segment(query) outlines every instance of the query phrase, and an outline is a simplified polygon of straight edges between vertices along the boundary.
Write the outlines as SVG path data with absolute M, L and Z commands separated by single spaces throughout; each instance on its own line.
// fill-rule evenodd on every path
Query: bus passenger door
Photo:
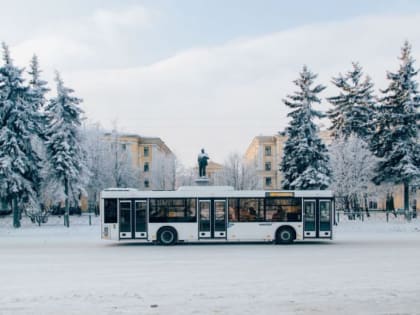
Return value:
M 199 203 L 199 238 L 211 238 L 211 219 L 210 221 L 211 215 L 211 201 L 209 200 L 200 200 Z
M 304 238 L 314 238 L 317 236 L 316 233 L 317 229 L 316 224 L 316 200 L 304 200 L 303 203 L 303 218 Z
M 146 239 L 147 237 L 147 204 L 146 200 L 135 200 L 134 203 L 135 204 L 134 211 L 135 211 L 134 216 L 134 238 L 139 239 Z
M 319 237 L 331 238 L 332 234 L 331 235 L 333 222 L 332 221 L 333 216 L 332 213 L 332 201 L 330 200 L 320 200 L 319 203 Z
M 226 200 L 199 200 L 199 223 L 198 227 L 199 239 L 225 239 L 227 234 L 226 232 L 227 220 L 226 222 L 227 213 Z
M 332 229 L 333 221 L 332 223 L 333 213 L 333 201 L 330 199 L 323 199 L 319 200 L 303 200 L 303 218 L 304 234 L 304 238 L 332 238 Z
M 227 213 L 226 200 L 215 200 L 213 205 L 214 211 L 214 223 L 213 221 L 214 229 L 214 238 L 226 238 L 227 220 L 226 221 Z
M 122 239 L 131 239 L 132 237 L 132 227 L 131 204 L 131 200 L 120 200 L 119 203 L 119 223 L 120 221 L 119 228 L 119 238 Z

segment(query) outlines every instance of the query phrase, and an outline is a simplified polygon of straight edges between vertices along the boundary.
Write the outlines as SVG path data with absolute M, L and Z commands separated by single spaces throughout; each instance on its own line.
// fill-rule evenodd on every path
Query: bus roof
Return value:
M 175 191 L 142 191 L 131 188 L 118 189 L 112 188 L 106 189 L 101 192 L 101 198 L 108 198 L 178 198 L 223 198 L 227 197 L 234 198 L 246 197 L 250 198 L 277 197 L 306 197 L 331 198 L 335 196 L 331 190 L 296 190 L 292 191 L 280 190 L 234 190 L 233 187 L 227 186 L 184 186 Z

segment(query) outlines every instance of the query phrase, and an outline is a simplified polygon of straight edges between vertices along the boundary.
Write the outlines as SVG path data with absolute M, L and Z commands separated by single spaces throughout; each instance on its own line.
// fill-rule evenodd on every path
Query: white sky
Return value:
M 314 3 L 302 0 L 289 4 L 279 1 L 230 1 L 228 5 L 223 1 L 97 1 L 0 1 L 0 40 L 8 42 L 15 63 L 22 67 L 27 66 L 33 52 L 39 56 L 44 75 L 54 90 L 52 79 L 55 68 L 60 71 L 66 85 L 76 90 L 76 95 L 84 99 L 83 108 L 90 121 L 98 121 L 106 128 L 112 128 L 115 121 L 122 132 L 161 137 L 186 166 L 193 166 L 200 148 L 204 147 L 214 162 L 222 162 L 233 150 L 243 154 L 255 135 L 273 135 L 285 127 L 287 111 L 281 100 L 295 89 L 292 82 L 304 64 L 319 75 L 318 82 L 328 86 L 322 96 L 328 96 L 335 92 L 330 83 L 331 76 L 350 69 L 352 61 L 359 61 L 366 72 L 374 79 L 377 89 L 386 87 L 385 72 L 397 69 L 401 44 L 407 39 L 412 43 L 415 58 L 420 59 L 420 4 L 413 1 L 370 1 L 368 5 L 359 0 L 343 6 L 328 0 Z M 326 109 L 328 105 L 324 103 L 320 108 Z

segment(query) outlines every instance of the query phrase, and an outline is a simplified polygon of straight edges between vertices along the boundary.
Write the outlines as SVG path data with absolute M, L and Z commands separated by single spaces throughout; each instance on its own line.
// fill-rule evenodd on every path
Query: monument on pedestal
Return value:
M 198 157 L 199 174 L 199 178 L 196 179 L 195 182 L 198 186 L 208 186 L 209 184 L 209 179 L 206 175 L 206 168 L 208 164 L 209 157 L 208 155 L 203 148 L 199 154 Z

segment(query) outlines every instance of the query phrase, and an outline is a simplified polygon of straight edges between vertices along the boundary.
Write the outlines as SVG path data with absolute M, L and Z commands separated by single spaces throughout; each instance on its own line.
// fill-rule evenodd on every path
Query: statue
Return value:
M 200 177 L 205 177 L 206 175 L 206 167 L 208 164 L 207 160 L 209 160 L 209 157 L 207 153 L 205 153 L 204 149 L 201 149 L 201 153 L 198 156 L 199 174 Z

